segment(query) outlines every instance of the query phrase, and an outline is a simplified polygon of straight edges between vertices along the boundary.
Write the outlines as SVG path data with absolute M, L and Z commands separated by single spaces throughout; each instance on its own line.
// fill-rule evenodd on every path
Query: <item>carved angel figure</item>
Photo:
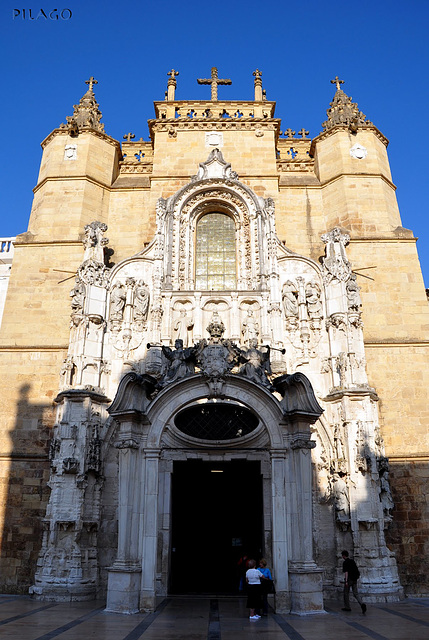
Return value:
M 295 285 L 291 282 L 287 281 L 283 287 L 283 291 L 282 295 L 284 311 L 286 317 L 298 317 L 298 303 L 296 289 Z
M 196 354 L 196 350 L 194 347 L 183 349 L 183 340 L 177 339 L 175 342 L 175 351 L 169 347 L 162 346 L 162 352 L 168 361 L 168 368 L 160 383 L 161 387 L 191 375 L 195 372 Z
M 257 349 L 257 339 L 251 339 L 249 349 L 241 351 L 239 362 L 244 363 L 242 367 L 239 369 L 238 373 L 259 384 L 270 389 L 273 388 L 267 376 L 272 373 L 270 362 L 270 347 L 267 345 L 265 353 Z

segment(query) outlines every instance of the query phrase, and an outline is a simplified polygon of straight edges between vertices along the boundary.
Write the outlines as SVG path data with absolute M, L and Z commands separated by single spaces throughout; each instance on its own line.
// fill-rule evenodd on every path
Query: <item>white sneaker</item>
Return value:
M 249 616 L 250 621 L 251 620 L 255 620 L 259 619 L 260 616 L 256 616 L 257 615 L 253 616 Z

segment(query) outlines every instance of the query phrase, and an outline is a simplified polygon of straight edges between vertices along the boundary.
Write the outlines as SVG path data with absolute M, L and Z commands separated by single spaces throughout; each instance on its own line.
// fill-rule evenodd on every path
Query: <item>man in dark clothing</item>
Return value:
M 368 607 L 363 603 L 357 589 L 357 581 L 360 576 L 359 570 L 354 560 L 350 559 L 348 551 L 343 550 L 341 555 L 343 559 L 344 587 L 344 604 L 343 611 L 351 611 L 349 593 L 351 588 L 354 596 L 360 605 L 363 613 L 364 615 Z

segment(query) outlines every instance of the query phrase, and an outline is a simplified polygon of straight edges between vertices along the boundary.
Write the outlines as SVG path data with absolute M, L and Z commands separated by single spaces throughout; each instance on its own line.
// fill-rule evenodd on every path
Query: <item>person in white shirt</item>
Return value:
M 250 610 L 250 614 L 249 618 L 252 620 L 258 620 L 261 616 L 255 613 L 255 610 L 260 610 L 261 606 L 261 579 L 263 578 L 263 574 L 256 568 L 256 561 L 252 559 L 248 561 L 248 569 L 246 573 L 247 593 L 247 606 Z

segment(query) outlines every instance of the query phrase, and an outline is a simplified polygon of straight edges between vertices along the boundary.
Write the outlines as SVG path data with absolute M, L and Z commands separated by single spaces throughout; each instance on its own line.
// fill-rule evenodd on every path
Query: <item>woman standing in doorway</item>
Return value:
M 248 561 L 248 569 L 246 573 L 247 593 L 247 606 L 250 610 L 250 614 L 249 619 L 254 620 L 258 620 L 262 616 L 256 614 L 255 610 L 259 610 L 261 606 L 261 579 L 263 578 L 263 574 L 256 567 L 256 561 L 252 559 Z

